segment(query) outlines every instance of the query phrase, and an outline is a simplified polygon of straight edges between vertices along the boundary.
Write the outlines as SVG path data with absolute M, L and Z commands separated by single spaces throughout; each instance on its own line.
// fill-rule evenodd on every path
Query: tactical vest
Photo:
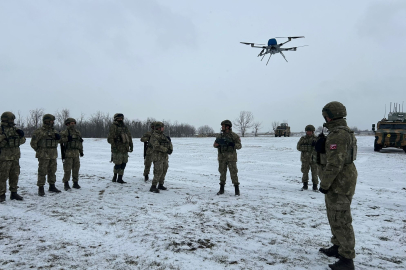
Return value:
M 126 126 L 117 126 L 117 130 L 115 135 L 117 142 L 120 142 L 124 144 L 129 143 L 130 141 L 128 134 L 127 135 L 128 130 Z
M 221 136 L 221 139 L 224 139 L 226 142 L 226 144 L 221 144 L 218 148 L 220 152 L 221 153 L 232 152 L 236 149 L 232 146 L 228 145 L 229 143 L 234 142 L 233 138 L 232 138 L 228 136 Z
M 51 131 L 47 131 L 47 137 L 41 139 L 38 144 L 40 148 L 57 148 L 58 142 L 55 138 L 55 133 L 52 129 Z
M 169 148 L 170 146 L 170 144 L 169 140 L 165 137 L 167 136 L 162 136 L 164 137 L 159 138 L 159 144 L 164 147 Z
M 6 139 L 7 143 L 2 147 L 5 148 L 12 148 L 19 147 L 22 143 L 21 144 L 22 139 L 16 132 L 14 128 L 11 128 L 6 131 L 4 128 L 4 126 L 2 126 L 2 132 L 6 137 Z
M 83 140 L 75 131 L 75 133 L 71 135 L 69 128 L 68 130 L 68 135 L 72 137 L 72 141 L 69 141 L 65 143 L 66 147 L 67 150 L 74 149 L 80 149 L 82 145 Z

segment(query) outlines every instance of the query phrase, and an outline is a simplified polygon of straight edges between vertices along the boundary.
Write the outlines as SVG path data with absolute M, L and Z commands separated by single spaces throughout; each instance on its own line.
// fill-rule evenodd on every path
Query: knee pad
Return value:
M 117 170 L 121 168 L 121 165 L 120 164 L 116 164 L 114 167 L 114 169 L 116 169 Z
M 121 169 L 123 169 L 124 170 L 126 166 L 126 163 L 122 163 L 121 165 Z

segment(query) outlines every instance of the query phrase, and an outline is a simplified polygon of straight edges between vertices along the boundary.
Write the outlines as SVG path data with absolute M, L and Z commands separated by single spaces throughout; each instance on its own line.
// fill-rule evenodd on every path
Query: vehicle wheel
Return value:
M 286 137 L 286 134 L 284 134 L 284 137 Z
M 381 145 L 374 143 L 374 151 L 379 152 L 380 152 L 381 148 L 382 149 Z
M 404 146 L 403 149 L 406 154 L 406 146 Z
M 278 137 L 276 133 L 275 136 L 276 137 Z

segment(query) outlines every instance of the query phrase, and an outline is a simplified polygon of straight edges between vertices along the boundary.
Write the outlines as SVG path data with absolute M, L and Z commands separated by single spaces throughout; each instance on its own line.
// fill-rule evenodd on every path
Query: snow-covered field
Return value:
M 324 194 L 301 190 L 300 154 L 296 149 L 297 137 L 283 138 L 261 137 L 257 138 L 242 138 L 243 148 L 238 152 L 239 158 L 238 162 L 241 196 L 236 198 L 228 175 L 225 195 L 218 196 L 217 150 L 212 147 L 213 138 L 173 138 L 174 151 L 170 158 L 170 165 L 166 179 L 167 190 L 157 194 L 148 192 L 151 182 L 145 183 L 142 174 L 143 170 L 142 143 L 134 139 L 135 148 L 128 163 L 124 179 L 128 183 L 123 185 L 111 182 L 112 172 L 109 145 L 105 139 L 85 139 L 85 155 L 81 162 L 80 190 L 51 194 L 46 191 L 46 197 L 38 197 L 36 183 L 37 161 L 28 141 L 22 148 L 20 187 L 19 192 L 24 198 L 23 202 L 11 201 L 7 191 L 7 202 L 0 204 L 0 269 L 239 269 L 329 269 L 327 264 L 336 261 L 318 253 L 318 248 L 329 246 L 330 232 L 325 212 Z M 357 187 L 352 206 L 353 223 L 356 239 L 356 269 L 406 269 L 406 155 L 402 150 L 388 149 L 378 153 L 373 152 L 373 137 L 358 137 L 358 157 L 356 164 L 359 174 Z M 62 163 L 58 158 L 57 187 L 62 189 Z

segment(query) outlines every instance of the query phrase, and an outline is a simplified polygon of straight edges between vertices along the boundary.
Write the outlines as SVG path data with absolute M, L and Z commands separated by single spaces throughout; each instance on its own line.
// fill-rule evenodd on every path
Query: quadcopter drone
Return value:
M 288 41 L 278 44 L 275 37 L 268 40 L 268 45 L 264 44 L 249 43 L 245 42 L 239 42 L 246 45 L 251 45 L 251 47 L 258 48 L 262 48 L 261 52 L 258 55 L 258 57 L 262 56 L 261 62 L 262 61 L 266 54 L 270 54 L 267 64 L 268 64 L 270 59 L 273 54 L 279 53 L 282 55 L 286 62 L 288 62 L 286 59 L 285 54 L 284 56 L 283 51 L 296 51 L 298 47 L 304 47 L 309 45 L 300 46 L 289 48 L 282 48 L 280 47 L 293 39 L 302 38 L 304 38 L 304 36 L 297 36 L 293 37 L 276 37 L 279 38 L 286 38 L 289 40 Z

